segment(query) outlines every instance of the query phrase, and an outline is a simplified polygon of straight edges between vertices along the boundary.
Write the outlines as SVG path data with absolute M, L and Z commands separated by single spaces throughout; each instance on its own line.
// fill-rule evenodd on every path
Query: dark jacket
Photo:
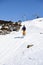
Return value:
M 26 29 L 25 25 L 24 27 L 23 25 L 22 30 L 25 31 Z

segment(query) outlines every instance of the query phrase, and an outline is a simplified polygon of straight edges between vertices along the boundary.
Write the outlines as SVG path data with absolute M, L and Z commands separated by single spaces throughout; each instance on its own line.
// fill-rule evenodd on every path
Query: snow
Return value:
M 1 24 L 0 26 L 0 30 L 2 28 Z
M 43 18 L 40 18 L 36 19 L 28 21 L 22 22 L 23 23 L 21 24 L 26 26 L 26 36 L 23 37 L 22 33 L 22 29 L 21 31 L 22 27 L 21 28 L 19 31 L 20 32 L 11 32 L 10 34 L 4 35 L 0 35 L 0 65 L 43 65 Z M 27 45 L 30 45 L 33 44 L 33 46 L 29 48 L 27 48 Z

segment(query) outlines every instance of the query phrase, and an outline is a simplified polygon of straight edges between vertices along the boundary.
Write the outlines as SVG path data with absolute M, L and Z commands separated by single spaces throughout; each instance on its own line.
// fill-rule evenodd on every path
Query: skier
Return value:
M 26 29 L 25 25 L 23 25 L 22 30 L 22 34 L 25 35 L 26 35 Z

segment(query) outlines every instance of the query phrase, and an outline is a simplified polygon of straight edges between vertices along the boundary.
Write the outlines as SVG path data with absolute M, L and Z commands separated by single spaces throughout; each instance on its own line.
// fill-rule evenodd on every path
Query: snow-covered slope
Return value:
M 26 28 L 26 36 L 23 37 L 22 33 L 22 29 L 21 31 L 22 27 L 21 28 L 19 32 L 11 32 L 10 34 L 4 35 L 0 35 L 0 65 L 43 65 L 43 18 L 38 18 L 40 19 L 36 19 L 28 21 L 22 22 L 22 26 L 23 25 L 25 24 Z M 27 49 L 27 45 L 32 45 L 30 44 L 34 45 L 32 47 L 28 48 Z

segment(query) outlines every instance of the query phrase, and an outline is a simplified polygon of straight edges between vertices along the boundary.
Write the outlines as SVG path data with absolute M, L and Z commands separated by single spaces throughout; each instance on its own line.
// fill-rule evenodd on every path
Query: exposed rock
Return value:
M 29 45 L 27 45 L 27 48 L 29 48 L 33 46 L 33 44 Z
M 19 31 L 19 30 L 21 26 L 21 22 L 16 22 L 8 21 L 0 20 L 0 35 L 8 34 L 13 31 Z

